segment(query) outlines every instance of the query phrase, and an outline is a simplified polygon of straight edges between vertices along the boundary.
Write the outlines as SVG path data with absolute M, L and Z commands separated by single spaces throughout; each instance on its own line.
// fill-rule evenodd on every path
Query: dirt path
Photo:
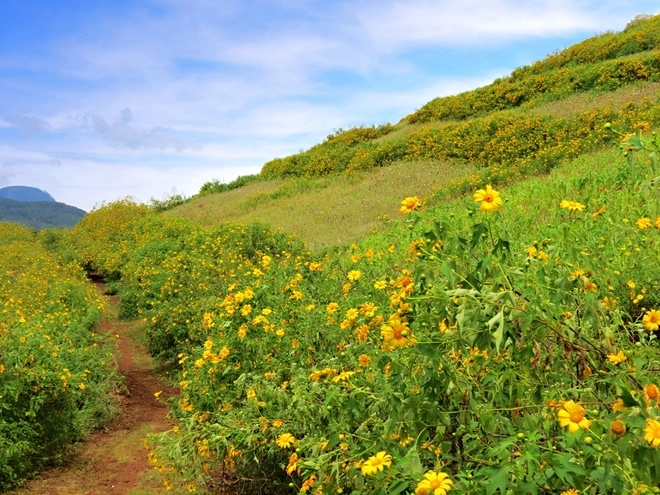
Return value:
M 109 296 L 106 313 L 99 329 L 118 338 L 120 354 L 118 363 L 120 372 L 125 376 L 125 384 L 128 391 L 120 397 L 120 413 L 105 431 L 96 432 L 75 449 L 67 465 L 42 472 L 39 477 L 10 495 L 149 495 L 165 492 L 160 476 L 148 464 L 144 440 L 147 434 L 166 430 L 170 426 L 165 417 L 168 411 L 167 406 L 155 399 L 154 393 L 162 391 L 161 400 L 176 394 L 176 389 L 165 386 L 152 369 L 151 358 L 140 344 L 140 339 L 143 334 L 143 322 L 120 322 L 117 317 L 118 297 Z M 102 284 L 97 284 L 102 292 L 106 289 Z M 177 494 L 176 490 L 167 493 Z

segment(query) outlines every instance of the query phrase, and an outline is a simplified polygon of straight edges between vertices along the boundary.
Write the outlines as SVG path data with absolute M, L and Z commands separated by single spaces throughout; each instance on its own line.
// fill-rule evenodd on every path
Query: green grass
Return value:
M 243 188 L 225 193 L 207 196 L 176 208 L 167 214 L 188 218 L 207 226 L 230 221 L 244 223 L 257 221 L 295 234 L 313 248 L 342 245 L 354 242 L 379 229 L 383 223 L 383 216 L 396 219 L 401 200 L 407 196 L 425 196 L 448 181 L 473 172 L 474 168 L 455 163 L 417 162 L 413 163 L 399 163 L 380 169 L 352 176 L 333 176 L 311 179 L 276 180 L 249 184 Z

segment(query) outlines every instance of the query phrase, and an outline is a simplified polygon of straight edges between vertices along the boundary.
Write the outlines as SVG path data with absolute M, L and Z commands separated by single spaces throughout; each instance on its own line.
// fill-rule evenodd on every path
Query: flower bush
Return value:
M 106 336 L 97 334 L 93 328 L 102 314 L 103 302 L 96 288 L 87 282 L 81 269 L 75 264 L 63 262 L 40 245 L 34 232 L 14 224 L 0 223 L 0 349 L 0 489 L 7 489 L 46 464 L 58 462 L 71 442 L 79 440 L 91 429 L 107 421 L 114 412 L 109 394 L 114 392 L 118 381 L 113 369 L 112 348 Z
M 596 167 L 589 161 L 570 174 L 529 181 L 502 192 L 489 183 L 477 185 L 474 197 L 419 211 L 416 197 L 402 200 L 406 222 L 350 248 L 313 255 L 291 238 L 260 227 L 229 225 L 207 230 L 179 218 L 137 214 L 107 250 L 121 256 L 100 255 L 122 275 L 118 284 L 125 314 L 146 318 L 151 352 L 179 363 L 181 396 L 169 402 L 178 423 L 171 431 L 152 437 L 151 463 L 168 474 L 167 487 L 177 480 L 200 487 L 208 480 L 231 480 L 236 486 L 285 493 L 484 493 L 643 493 L 660 483 L 660 453 L 657 330 L 660 320 L 660 271 L 657 187 L 650 164 L 612 160 Z M 101 211 L 93 227 L 104 233 L 110 217 Z M 645 142 L 649 130 L 635 133 Z

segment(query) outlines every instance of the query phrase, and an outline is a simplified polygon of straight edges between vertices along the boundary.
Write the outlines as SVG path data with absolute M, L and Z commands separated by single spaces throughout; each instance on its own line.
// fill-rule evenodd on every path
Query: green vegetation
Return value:
M 92 329 L 101 316 L 102 302 L 95 288 L 88 284 L 79 266 L 65 262 L 41 247 L 35 234 L 27 228 L 9 223 L 0 223 L 0 370 L 0 489 L 4 489 L 35 473 L 40 467 L 60 461 L 71 442 L 82 439 L 87 432 L 108 420 L 112 413 L 112 402 L 109 393 L 113 392 L 116 381 L 110 347 L 105 336 L 96 334 Z
M 346 176 L 340 175 L 315 178 L 295 178 L 283 180 L 258 181 L 227 193 L 199 198 L 173 210 L 169 214 L 194 220 L 204 226 L 209 227 L 224 222 L 248 223 L 258 221 L 288 232 L 293 232 L 311 248 L 345 245 L 358 240 L 369 234 L 382 229 L 398 216 L 398 202 L 402 197 L 417 195 L 431 195 L 434 190 L 454 179 L 474 172 L 474 167 L 432 161 L 420 162 L 411 163 L 402 162 L 370 172 Z
M 0 222 L 10 222 L 19 223 L 38 230 L 48 228 L 60 227 L 67 228 L 71 227 L 81 220 L 86 213 L 78 208 L 54 201 L 20 201 L 4 198 L 0 198 Z
M 274 235 L 261 227 L 221 226 L 206 230 L 187 220 L 142 212 L 137 204 L 112 205 L 113 216 L 101 209 L 91 214 L 86 237 L 111 239 L 91 265 L 118 277 L 124 315 L 145 317 L 151 352 L 179 362 L 181 396 L 170 403 L 179 422 L 171 432 L 155 436 L 151 461 L 170 478 L 164 482 L 200 486 L 217 468 L 237 473 L 247 490 L 264 483 L 272 492 L 383 493 L 419 491 L 438 477 L 459 493 L 555 493 L 573 488 L 581 491 L 629 493 L 641 484 L 652 488 L 660 481 L 656 448 L 657 360 L 655 328 L 660 324 L 659 207 L 653 150 L 642 123 L 637 134 L 624 136 L 623 151 L 647 149 L 652 161 L 627 161 L 608 152 L 583 157 L 560 167 L 549 176 L 520 182 L 502 191 L 503 207 L 490 189 L 475 196 L 479 202 L 461 199 L 416 213 L 417 200 L 406 201 L 411 218 L 348 248 L 312 255 L 286 235 Z M 121 229 L 111 222 L 118 217 L 128 219 Z

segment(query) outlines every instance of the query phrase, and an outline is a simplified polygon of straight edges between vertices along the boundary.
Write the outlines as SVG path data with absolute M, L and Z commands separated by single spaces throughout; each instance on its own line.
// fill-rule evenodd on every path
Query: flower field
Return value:
M 611 122 L 622 128 L 630 128 L 636 121 L 647 121 L 654 125 L 660 124 L 655 101 L 632 101 L 620 112 L 610 108 L 578 113 L 568 118 L 534 116 L 514 109 L 530 109 L 580 93 L 603 93 L 635 84 L 660 80 L 660 39 L 658 35 L 660 16 L 636 19 L 622 32 L 604 34 L 584 41 L 534 64 L 517 69 L 510 76 L 478 89 L 452 96 L 435 99 L 401 121 L 410 124 L 424 124 L 405 135 L 393 135 L 397 128 L 388 124 L 375 128 L 358 127 L 333 134 L 323 142 L 297 154 L 272 160 L 264 165 L 259 177 L 267 179 L 287 177 L 311 177 L 334 173 L 352 173 L 389 165 L 398 161 L 414 163 L 420 160 L 455 160 L 480 167 L 506 166 L 527 169 L 548 169 L 563 159 L 570 159 L 603 146 L 608 136 L 601 131 L 604 123 Z
M 468 197 L 425 209 L 419 198 L 407 197 L 401 203 L 402 222 L 355 245 L 312 254 L 292 237 L 257 226 L 225 225 L 205 230 L 189 220 L 151 213 L 127 200 L 94 210 L 61 244 L 85 254 L 80 261 L 115 279 L 125 317 L 145 318 L 150 352 L 178 364 L 181 395 L 170 403 L 177 424 L 171 431 L 151 437 L 150 459 L 155 468 L 167 474 L 166 489 L 180 483 L 191 491 L 203 491 L 206 484 L 228 483 L 235 489 L 273 493 L 427 494 L 458 493 L 653 493 L 660 480 L 660 363 L 657 334 L 660 327 L 660 206 L 655 152 L 658 147 L 645 122 L 633 133 L 617 137 L 628 159 L 611 151 L 588 155 L 561 166 L 548 177 L 526 180 L 501 191 L 485 183 Z M 616 137 L 610 126 L 602 131 Z
M 79 440 L 92 428 L 107 421 L 112 412 L 112 403 L 108 394 L 113 391 L 116 382 L 112 349 L 105 337 L 94 333 L 94 325 L 101 317 L 103 302 L 97 290 L 86 281 L 83 271 L 75 264 L 64 261 L 44 248 L 32 230 L 9 223 L 0 223 L 0 360 L 0 489 L 4 489 L 32 474 L 39 468 L 58 460 L 72 441 Z
M 461 164 L 466 167 L 428 198 L 405 194 L 396 200 L 399 218 L 353 244 L 312 251 L 294 236 L 259 223 L 204 226 L 183 216 L 164 215 L 168 201 L 148 206 L 126 199 L 97 207 L 70 231 L 34 231 L 0 223 L 0 488 L 8 487 L 62 456 L 68 445 L 111 416 L 110 394 L 116 387 L 111 344 L 94 330 L 103 310 L 99 292 L 85 280 L 84 270 L 100 273 L 120 298 L 120 317 L 144 320 L 147 349 L 172 371 L 181 394 L 168 400 L 174 427 L 148 438 L 149 462 L 166 477 L 163 488 L 202 493 L 226 489 L 233 493 L 391 495 L 652 494 L 660 491 L 660 138 L 653 131 L 660 123 L 658 102 L 636 101 L 619 108 L 596 108 L 564 116 L 538 115 L 523 110 L 578 92 L 603 92 L 641 81 L 658 81 L 658 16 L 634 19 L 622 33 L 607 33 L 566 49 L 479 90 L 433 101 L 406 119 L 416 124 L 404 133 L 390 125 L 341 129 L 307 151 L 266 163 L 261 174 L 204 186 L 200 196 L 236 189 L 249 182 L 295 177 L 261 201 L 312 187 L 309 177 L 366 171 L 396 162 Z

